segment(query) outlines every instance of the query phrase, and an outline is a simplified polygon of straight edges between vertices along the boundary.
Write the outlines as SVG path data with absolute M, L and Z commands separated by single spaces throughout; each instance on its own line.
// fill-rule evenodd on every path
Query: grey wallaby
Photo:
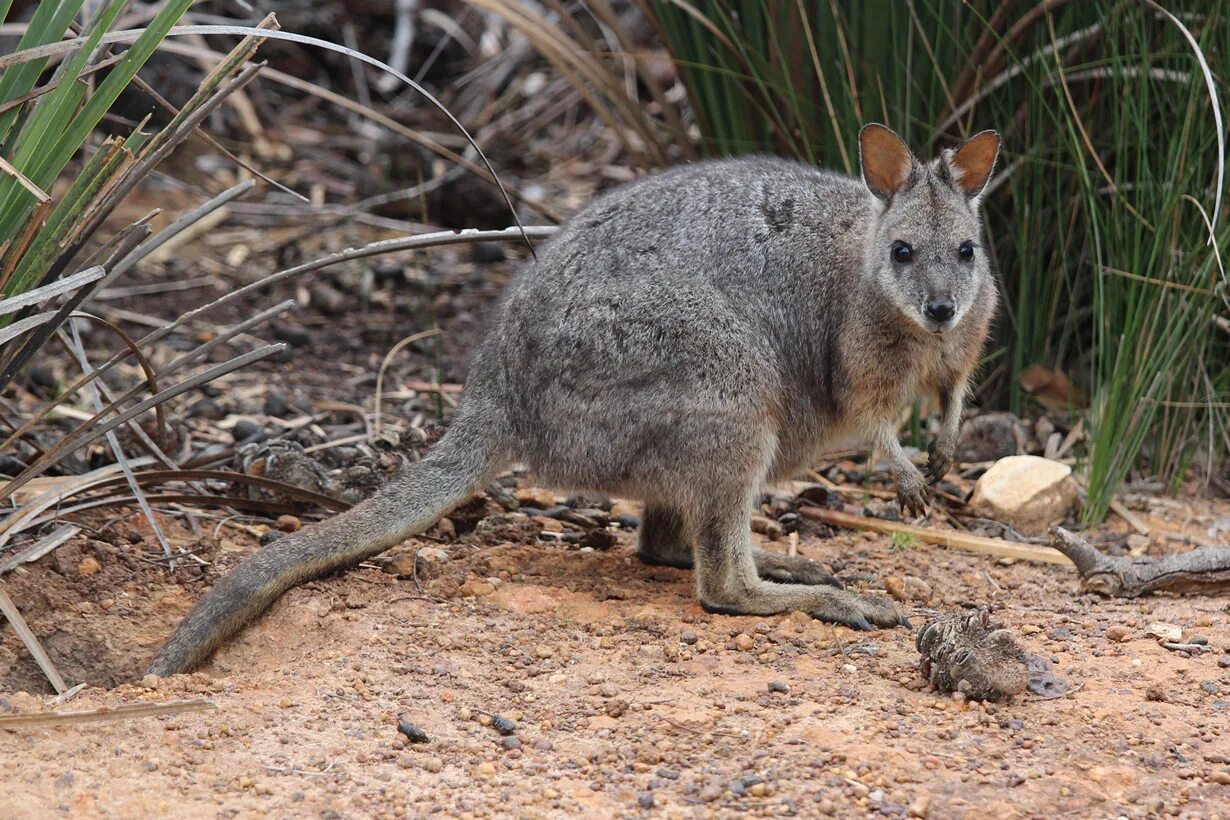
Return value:
M 189 670 L 296 584 L 360 562 L 431 526 L 512 463 L 524 463 L 544 487 L 613 494 L 645 503 L 637 555 L 646 563 L 694 568 L 698 600 L 710 612 L 763 615 L 797 610 L 862 630 L 908 623 L 890 601 L 845 590 L 815 562 L 754 549 L 748 533 L 753 506 L 766 481 L 792 476 L 834 438 L 860 432 L 892 462 L 903 508 L 924 511 L 926 478 L 905 455 L 895 432 L 901 407 L 918 395 L 941 396 L 942 430 L 931 447 L 927 478 L 939 479 L 951 466 L 968 379 L 979 358 L 997 302 L 996 289 L 981 238 L 978 206 L 1001 145 L 997 133 L 984 131 L 924 164 L 893 131 L 873 123 L 860 131 L 862 180 L 775 158 L 759 157 L 702 162 L 643 178 L 603 195 L 578 212 L 509 287 L 472 362 L 462 405 L 445 438 L 365 503 L 267 545 L 218 582 L 187 616 L 148 669 L 159 676 Z

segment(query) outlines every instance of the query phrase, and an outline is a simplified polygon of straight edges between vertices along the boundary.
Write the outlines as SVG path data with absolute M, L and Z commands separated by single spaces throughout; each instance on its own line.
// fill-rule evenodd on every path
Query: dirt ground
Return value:
M 1075 574 L 1065 568 L 1000 562 L 929 547 L 895 551 L 886 539 L 846 533 L 825 540 L 805 530 L 800 549 L 867 589 L 906 573 L 923 578 L 934 595 L 912 618 L 986 601 L 1076 688 L 1057 700 L 1027 695 L 1007 704 L 969 704 L 924 690 L 911 634 L 902 629 L 861 634 L 806 619 L 713 616 L 697 607 L 687 571 L 641 566 L 632 554 L 632 532 L 607 551 L 579 551 L 575 545 L 412 540 L 379 563 L 291 591 L 259 622 L 194 675 L 137 682 L 142 665 L 203 589 L 201 582 L 170 580 L 163 568 L 124 558 L 125 552 L 71 543 L 7 584 L 70 680 L 92 686 L 57 707 L 10 631 L 2 635 L 0 713 L 84 709 L 205 698 L 215 710 L 0 733 L 6 817 L 87 816 L 667 816 L 796 815 L 974 817 L 1230 816 L 1230 652 L 1229 596 L 1113 603 L 1075 595 Z M 1145 629 L 1158 620 L 1208 640 L 1214 651 L 1187 658 L 1165 650 Z M 233 564 L 255 544 L 224 538 L 201 556 L 211 561 L 206 581 Z M 407 743 L 399 719 L 426 732 L 428 743 Z M 418 547 L 439 550 L 404 577 Z

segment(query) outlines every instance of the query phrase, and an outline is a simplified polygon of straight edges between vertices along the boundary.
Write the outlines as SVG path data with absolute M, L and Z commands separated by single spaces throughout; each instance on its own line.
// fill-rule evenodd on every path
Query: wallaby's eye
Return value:
M 973 261 L 975 255 L 973 242 L 965 241 L 959 246 L 958 251 L 959 258 L 963 262 L 969 262 Z
M 893 261 L 899 264 L 906 264 L 912 262 L 912 247 L 907 243 L 900 241 L 896 241 L 892 244 L 890 252 Z

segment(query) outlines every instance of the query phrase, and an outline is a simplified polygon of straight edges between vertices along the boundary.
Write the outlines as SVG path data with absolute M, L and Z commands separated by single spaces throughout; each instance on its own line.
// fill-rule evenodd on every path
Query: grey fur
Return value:
M 694 567 L 699 600 L 711 611 L 758 614 L 803 610 L 819 618 L 866 629 L 904 622 L 892 603 L 829 586 L 834 580 L 814 564 L 755 552 L 749 540 L 750 509 L 765 482 L 791 476 L 827 444 L 852 432 L 862 433 L 893 461 L 903 505 L 921 509 L 926 481 L 904 454 L 895 436 L 899 408 L 919 394 L 938 391 L 944 397 L 944 428 L 932 450 L 931 477 L 940 477 L 952 461 L 963 398 L 995 308 L 995 291 L 984 251 L 961 263 L 955 252 L 961 241 L 981 239 L 975 201 L 953 187 L 946 168 L 911 161 L 910 182 L 882 201 L 859 180 L 780 159 L 756 157 L 699 163 L 647 177 L 603 195 L 576 214 L 510 287 L 474 357 L 459 418 L 435 450 L 363 506 L 267 546 L 216 585 L 180 627 L 149 670 L 162 675 L 190 668 L 294 584 L 356 562 L 424 529 L 512 461 L 525 462 L 543 485 L 641 499 L 647 508 L 639 553 L 648 562 Z M 952 298 L 957 315 L 939 328 L 920 311 L 939 292 Z M 894 264 L 888 252 L 894 240 L 908 241 L 916 251 L 912 265 Z

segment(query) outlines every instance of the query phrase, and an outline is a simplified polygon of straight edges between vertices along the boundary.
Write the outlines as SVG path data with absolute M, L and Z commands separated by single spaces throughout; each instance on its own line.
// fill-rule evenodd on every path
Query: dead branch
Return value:
M 101 708 L 96 710 L 60 713 L 22 714 L 0 716 L 0 729 L 14 730 L 22 728 L 85 723 L 159 715 L 165 715 L 206 710 L 218 708 L 214 702 L 203 699 L 194 699 L 159 703 L 128 704 L 112 708 Z
M 1171 554 L 1160 558 L 1107 556 L 1078 536 L 1060 527 L 1055 530 L 1054 546 L 1071 560 L 1079 572 L 1083 589 L 1109 597 L 1137 597 L 1159 591 L 1180 593 L 1213 594 L 1230 589 L 1230 547 L 1202 547 L 1188 552 Z
M 920 541 L 963 551 L 1054 564 L 1071 564 L 1070 558 L 1052 548 L 1012 542 L 954 531 L 933 529 L 814 507 L 799 507 L 799 513 L 804 517 L 834 526 L 856 530 L 867 530 L 888 534 L 899 532 L 911 535 Z

